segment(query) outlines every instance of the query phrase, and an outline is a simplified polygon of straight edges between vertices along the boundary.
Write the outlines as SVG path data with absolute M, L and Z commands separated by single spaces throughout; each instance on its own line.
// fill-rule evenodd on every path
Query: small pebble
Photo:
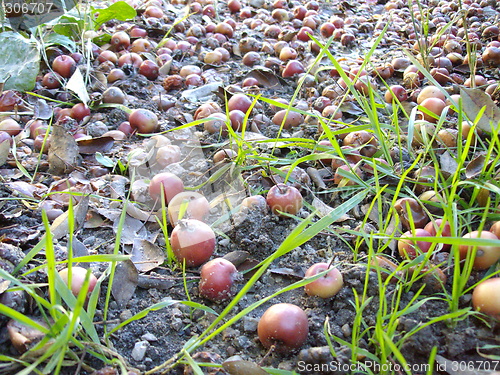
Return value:
M 125 310 L 120 313 L 120 319 L 122 322 L 132 317 L 133 315 L 131 311 L 132 310 Z
M 135 344 L 133 349 L 131 353 L 131 357 L 136 361 L 138 361 L 138 362 L 143 360 L 147 349 L 150 345 L 148 341 L 140 341 Z
M 141 336 L 141 339 L 149 342 L 153 342 L 158 340 L 156 336 L 153 334 L 148 332 Z

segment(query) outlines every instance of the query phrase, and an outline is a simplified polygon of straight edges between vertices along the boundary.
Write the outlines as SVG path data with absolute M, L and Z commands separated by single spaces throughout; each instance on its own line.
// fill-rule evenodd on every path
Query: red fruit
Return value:
M 200 193 L 189 191 L 185 191 L 174 196 L 168 204 L 168 216 L 171 224 L 176 225 L 178 221 L 180 211 L 183 210 L 183 219 L 194 219 L 202 221 L 209 212 L 210 208 L 210 205 L 207 199 Z
M 156 154 L 155 158 L 157 163 L 163 168 L 169 165 L 180 161 L 181 157 L 181 150 L 179 146 L 175 145 L 166 145 L 158 148 Z
M 392 85 L 388 91 L 386 91 L 384 98 L 387 103 L 392 103 L 395 97 L 400 102 L 406 101 L 408 99 L 408 95 L 406 90 L 403 86 L 399 85 Z
M 137 69 L 139 68 L 143 61 L 142 57 L 139 54 L 131 52 L 132 53 L 126 53 L 119 57 L 118 62 L 118 66 L 121 67 L 125 65 L 130 65 Z
M 252 101 L 249 97 L 244 94 L 239 93 L 234 95 L 229 99 L 229 100 L 227 104 L 228 108 L 229 111 L 238 110 L 239 110 L 245 113 L 248 111 L 252 103 Z
M 211 228 L 206 224 L 198 220 L 192 219 L 179 220 L 178 225 L 172 231 L 170 240 L 173 253 L 179 262 L 185 261 L 186 266 L 193 267 L 199 266 L 207 261 L 213 253 L 215 248 L 215 234 Z
M 405 232 L 398 241 L 398 250 L 401 257 L 406 258 L 413 259 L 422 253 L 428 252 L 432 244 L 431 242 L 415 240 L 409 238 L 416 237 L 432 237 L 430 233 L 424 229 L 416 228 L 415 232 L 409 231 Z
M 297 60 L 289 60 L 282 73 L 283 78 L 287 78 L 292 77 L 298 74 L 304 73 L 305 69 L 301 62 Z
M 141 133 L 147 134 L 155 132 L 158 128 L 158 118 L 155 113 L 149 110 L 145 109 L 136 109 L 132 111 L 129 117 L 129 122 L 131 127 Z
M 432 221 L 427 224 L 424 228 L 424 230 L 428 231 L 431 235 L 432 236 L 436 236 L 438 231 L 440 231 L 440 237 L 451 237 L 451 227 L 449 222 L 445 222 L 443 225 L 443 219 L 436 219 L 434 222 Z M 443 244 L 442 250 L 449 250 L 451 246 L 451 244 Z
M 21 132 L 21 127 L 19 123 L 13 119 L 10 118 L 6 118 L 0 122 L 0 131 L 6 132 L 7 133 L 11 136 L 15 136 Z
M 497 262 L 500 258 L 500 245 L 493 245 L 489 246 L 483 245 L 479 245 L 477 248 L 474 260 L 473 268 L 476 270 L 483 270 L 488 268 Z M 494 234 L 488 231 L 474 231 L 462 236 L 468 239 L 472 238 L 476 238 L 492 240 L 498 240 L 498 237 Z M 472 253 L 474 246 L 464 245 L 459 245 L 460 259 L 466 259 L 468 253 Z
M 336 268 L 332 268 L 328 263 L 316 263 L 307 270 L 305 274 L 305 278 L 314 276 L 330 268 L 331 270 L 323 276 L 310 283 L 305 286 L 305 290 L 306 294 L 323 298 L 329 298 L 337 294 L 343 286 L 343 278 L 341 272 Z
M 491 316 L 500 321 L 500 278 L 496 277 L 481 282 L 481 283 L 476 286 L 472 294 L 472 302 L 474 309 Z
M 267 309 L 260 319 L 258 325 L 258 335 L 260 340 L 264 347 L 269 348 L 273 345 L 276 345 L 276 350 L 280 352 L 284 352 L 300 348 L 305 342 L 307 338 L 309 330 L 307 315 L 301 308 L 295 305 L 287 303 L 280 303 L 274 305 Z
M 154 62 L 150 60 L 144 60 L 139 67 L 139 74 L 141 74 L 145 76 L 148 80 L 154 81 L 159 75 L 159 69 L 158 65 Z
M 76 103 L 71 109 L 70 116 L 74 119 L 78 121 L 82 121 L 85 117 L 90 116 L 91 112 L 89 107 L 86 104 L 82 103 Z
M 303 199 L 301 193 L 295 187 L 284 184 L 277 184 L 270 189 L 267 195 L 266 201 L 269 206 L 274 213 L 280 216 L 285 216 L 280 213 L 284 213 L 294 215 L 299 212 L 303 205 Z
M 156 200 L 161 203 L 161 197 L 162 189 L 165 198 L 165 202 L 168 204 L 172 198 L 176 195 L 180 193 L 184 190 L 184 185 L 182 180 L 177 176 L 171 173 L 167 172 L 163 172 L 156 175 L 151 179 L 149 186 L 149 193 L 152 199 Z
M 74 266 L 71 269 L 71 286 L 70 288 L 73 294 L 76 296 L 80 293 L 87 274 L 87 269 L 82 267 Z M 97 278 L 90 272 L 87 294 L 91 293 L 95 287 L 97 283 Z M 66 268 L 59 271 L 59 274 L 65 283 L 67 284 L 69 280 L 69 270 L 70 269 Z
M 234 295 L 234 291 L 233 284 L 238 275 L 236 267 L 229 261 L 223 258 L 217 258 L 208 262 L 202 266 L 200 274 L 200 280 L 199 289 L 200 293 L 203 297 L 216 302 L 224 301 L 230 298 Z
M 112 35 L 110 42 L 114 49 L 118 51 L 123 49 L 127 49 L 130 45 L 130 38 L 128 34 L 126 32 L 122 31 L 118 31 Z
M 74 59 L 68 55 L 60 55 L 55 58 L 52 64 L 52 69 L 57 73 L 63 77 L 68 78 L 72 75 L 76 68 L 76 63 Z
M 46 87 L 48 89 L 55 89 L 61 87 L 61 82 L 62 78 L 58 73 L 54 72 L 50 72 L 46 74 L 45 74 L 42 79 L 42 85 Z

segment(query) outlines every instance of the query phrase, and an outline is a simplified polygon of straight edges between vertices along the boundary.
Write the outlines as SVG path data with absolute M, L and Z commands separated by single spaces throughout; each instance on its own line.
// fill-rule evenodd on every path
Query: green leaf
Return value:
M 114 19 L 121 21 L 125 21 L 134 18 L 137 14 L 134 8 L 129 5 L 123 1 L 119 1 L 104 9 L 97 9 L 96 11 L 99 15 L 96 20 L 96 29 L 100 27 L 104 23 Z
M 53 45 L 62 46 L 69 50 L 73 52 L 76 50 L 76 46 L 75 42 L 68 37 L 68 36 L 55 33 L 49 33 L 44 39 L 44 43 L 45 47 L 48 47 Z
M 59 19 L 57 23 L 52 26 L 52 29 L 55 33 L 69 37 L 74 37 L 78 35 L 77 30 L 82 30 L 84 27 L 84 19 L 78 18 L 68 15 L 64 15 Z
M 28 91 L 33 90 L 39 69 L 40 58 L 38 49 L 35 43 L 23 37 L 18 33 L 8 31 L 0 33 L 0 82 L 5 82 L 4 89 L 9 90 L 10 89 L 22 91 Z
M 110 168 L 114 167 L 115 164 L 112 159 L 106 156 L 99 152 L 96 152 L 95 155 L 96 160 L 102 165 L 106 167 Z

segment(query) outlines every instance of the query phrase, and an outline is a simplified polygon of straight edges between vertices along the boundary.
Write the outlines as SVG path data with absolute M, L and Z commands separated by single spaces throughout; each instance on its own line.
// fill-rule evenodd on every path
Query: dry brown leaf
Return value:
M 467 179 L 473 178 L 479 175 L 483 169 L 486 161 L 484 154 L 482 154 L 476 157 L 467 164 L 465 174 Z
M 89 139 L 84 139 L 77 142 L 79 151 L 81 154 L 85 154 L 90 155 L 94 154 L 97 152 L 106 153 L 112 149 L 115 140 L 111 137 L 105 136 L 107 137 L 100 137 Z
M 440 160 L 441 172 L 450 175 L 455 173 L 458 167 L 458 164 L 454 157 L 447 151 L 440 156 Z
M 134 264 L 129 260 L 125 260 L 127 261 L 122 261 L 117 264 L 112 287 L 112 294 L 116 301 L 120 306 L 124 306 L 131 299 L 134 294 L 138 284 L 138 272 Z
M 256 79 L 261 87 L 278 89 L 283 86 L 278 76 L 275 75 L 272 70 L 266 68 L 260 67 L 262 68 L 257 68 L 252 70 L 243 77 L 246 78 L 252 78 Z
M 68 218 L 68 210 L 61 215 L 55 219 L 50 228 L 54 238 L 57 239 L 61 238 L 67 234 L 69 229 Z M 88 196 L 83 197 L 79 204 L 74 207 L 74 226 L 76 230 L 80 228 L 84 224 L 88 210 L 90 196 L 86 195 Z
M 136 239 L 133 244 L 133 247 L 130 260 L 132 261 L 139 272 L 146 272 L 151 270 L 157 267 L 163 263 L 165 259 L 165 255 L 163 251 L 158 246 L 151 242 L 147 240 L 140 239 Z
M 10 152 L 10 142 L 6 141 L 5 141 L 1 143 L 0 144 L 0 166 L 1 166 L 7 162 L 8 156 Z
M 490 134 L 494 129 L 498 129 L 500 122 L 500 110 L 488 94 L 479 89 L 461 88 L 460 91 L 464 110 L 467 116 L 471 121 L 475 121 L 479 113 L 483 107 L 486 107 L 484 112 L 477 124 L 478 128 Z
M 59 175 L 68 174 L 76 168 L 79 157 L 80 157 L 77 143 L 70 131 L 75 121 L 66 117 L 61 123 L 59 123 L 54 125 L 50 140 L 50 145 L 48 155 L 49 170 L 47 171 L 51 174 Z
M 334 210 L 335 209 L 331 207 L 326 204 L 321 200 L 315 196 L 312 202 L 312 206 L 316 209 L 316 213 L 319 217 L 323 217 L 331 214 Z M 334 221 L 337 222 L 342 222 L 351 219 L 350 215 L 344 214 L 338 219 Z
M 265 375 L 268 373 L 259 366 L 254 362 L 243 360 L 240 356 L 229 357 L 226 361 L 224 361 L 222 365 L 225 371 L 226 371 L 231 375 Z

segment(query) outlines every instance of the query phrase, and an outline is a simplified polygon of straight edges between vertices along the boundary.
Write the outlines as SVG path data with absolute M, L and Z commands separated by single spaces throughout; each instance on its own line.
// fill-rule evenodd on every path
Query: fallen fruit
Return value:
M 337 294 L 343 286 L 343 278 L 341 272 L 336 268 L 331 267 L 328 263 L 315 263 L 305 272 L 305 278 L 314 276 L 330 268 L 329 272 L 310 283 L 305 286 L 305 291 L 308 296 L 317 296 L 323 298 L 330 298 Z
M 410 238 L 427 237 L 433 237 L 426 229 L 417 228 L 414 232 L 410 231 L 405 232 L 398 241 L 398 250 L 401 257 L 406 258 L 413 259 L 422 253 L 428 252 L 432 244 L 431 242 L 415 240 Z
M 76 297 L 80 292 L 84 283 L 87 273 L 87 269 L 81 267 L 75 266 L 71 268 L 71 285 L 70 289 Z M 95 287 L 97 283 L 97 278 L 90 272 L 87 294 L 91 293 Z M 70 269 L 66 268 L 59 271 L 59 274 L 64 282 L 68 285 L 69 275 L 69 270 Z
M 476 286 L 472 294 L 472 302 L 474 309 L 481 312 L 500 320 L 500 278 L 495 277 L 487 280 L 483 281 Z
M 260 319 L 258 325 L 258 337 L 264 347 L 269 348 L 274 344 L 277 351 L 284 352 L 299 348 L 304 344 L 307 338 L 309 329 L 307 316 L 301 308 L 293 304 L 285 303 L 280 303 L 272 306 L 267 309 Z
M 167 172 L 163 172 L 156 175 L 151 179 L 149 186 L 149 193 L 152 199 L 157 200 L 159 203 L 161 200 L 162 191 L 166 202 L 168 204 L 172 198 L 176 195 L 180 193 L 184 190 L 184 185 L 182 180 L 177 176 L 171 173 Z
M 193 267 L 199 266 L 207 261 L 213 253 L 215 248 L 215 234 L 209 225 L 195 219 L 183 219 L 185 220 L 180 220 L 172 232 L 170 240 L 173 253 L 179 262 L 185 261 L 186 266 Z
M 500 258 L 500 245 L 494 246 L 489 246 L 481 245 L 477 247 L 473 263 L 473 269 L 478 270 L 483 270 L 488 268 L 497 262 Z M 466 234 L 461 238 L 476 238 L 494 240 L 498 240 L 498 237 L 494 234 L 490 232 L 486 231 L 473 231 Z M 466 259 L 467 255 L 472 252 L 475 246 L 463 245 L 459 245 L 460 259 Z
M 210 205 L 207 199 L 202 194 L 195 192 L 187 191 L 176 194 L 171 200 L 168 205 L 168 214 L 171 225 L 176 225 L 179 219 L 179 215 L 180 211 L 183 211 L 182 219 L 196 219 L 202 221 L 208 213 L 210 209 Z
M 217 258 L 208 262 L 202 266 L 200 274 L 201 279 L 200 280 L 199 289 L 200 293 L 203 297 L 215 302 L 221 302 L 226 300 L 233 296 L 234 294 L 233 284 L 238 275 L 237 270 L 233 263 L 223 258 Z
M 302 207 L 303 203 L 303 199 L 301 193 L 295 187 L 284 184 L 277 184 L 270 189 L 267 195 L 266 201 L 270 208 L 271 208 L 272 212 L 280 216 L 285 216 L 281 214 L 284 213 L 294 215 L 298 213 Z

